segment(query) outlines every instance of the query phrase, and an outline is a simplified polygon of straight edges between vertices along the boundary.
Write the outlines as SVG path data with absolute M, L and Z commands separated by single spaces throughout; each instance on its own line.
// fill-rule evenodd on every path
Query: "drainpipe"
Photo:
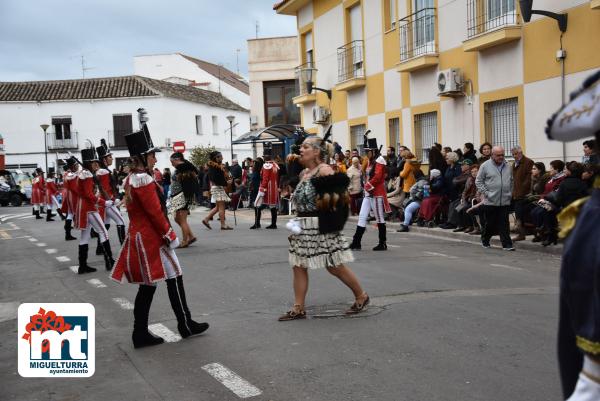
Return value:
M 561 63 L 561 105 L 564 107 L 566 103 L 566 85 L 565 68 L 566 52 L 563 48 L 562 40 L 564 32 L 561 32 L 560 39 L 560 48 L 557 52 L 556 56 L 557 60 Z M 562 156 L 563 162 L 567 163 L 566 146 L 566 142 L 562 142 Z

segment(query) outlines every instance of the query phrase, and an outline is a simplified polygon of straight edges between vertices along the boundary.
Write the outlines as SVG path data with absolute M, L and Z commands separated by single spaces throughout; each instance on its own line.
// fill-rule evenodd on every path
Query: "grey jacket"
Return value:
M 484 197 L 484 205 L 501 206 L 508 206 L 511 204 L 513 185 L 513 175 L 511 166 L 506 161 L 504 166 L 500 171 L 492 159 L 485 162 L 481 165 L 475 182 L 478 190 Z

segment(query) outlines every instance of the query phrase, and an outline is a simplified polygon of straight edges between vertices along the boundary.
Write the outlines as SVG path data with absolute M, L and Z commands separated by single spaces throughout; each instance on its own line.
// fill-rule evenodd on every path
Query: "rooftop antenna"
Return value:
M 240 48 L 236 49 L 236 66 L 237 74 L 239 77 L 240 72 L 239 71 L 239 57 L 240 49 L 238 49 Z
M 256 37 L 254 38 L 258 39 L 259 33 L 259 29 L 260 25 L 258 20 L 256 20 L 255 23 L 255 33 Z
M 82 53 L 81 58 L 81 62 L 82 78 L 85 79 L 85 72 L 94 68 L 95 67 L 86 67 L 85 61 L 85 57 Z

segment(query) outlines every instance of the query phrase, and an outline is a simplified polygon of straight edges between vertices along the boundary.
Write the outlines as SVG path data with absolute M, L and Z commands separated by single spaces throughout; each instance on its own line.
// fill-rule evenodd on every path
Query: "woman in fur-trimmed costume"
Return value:
M 219 218 L 221 225 L 221 230 L 230 230 L 234 229 L 225 223 L 225 215 L 226 203 L 229 203 L 231 200 L 226 192 L 226 188 L 230 182 L 228 181 L 230 178 L 226 172 L 225 167 L 222 162 L 223 158 L 222 154 L 218 151 L 210 152 L 210 160 L 208 164 L 208 175 L 211 187 L 210 189 L 211 195 L 211 203 L 215 203 L 216 205 L 201 222 L 209 229 L 211 229 L 210 222 L 215 214 L 219 213 Z
M 310 136 L 303 143 L 300 151 L 302 162 L 306 168 L 300 175 L 300 181 L 294 193 L 297 215 L 297 225 L 290 236 L 289 261 L 293 271 L 293 284 L 295 298 L 293 308 L 280 317 L 279 322 L 307 318 L 304 308 L 308 285 L 308 269 L 325 268 L 350 288 L 354 292 L 355 301 L 346 314 L 360 313 L 369 304 L 369 296 L 362 288 L 356 276 L 344 263 L 355 260 L 347 242 L 341 233 L 348 214 L 349 196 L 347 192 L 348 179 L 345 174 L 335 173 L 329 165 L 325 163 L 325 159 L 333 154 L 333 146 L 324 139 Z

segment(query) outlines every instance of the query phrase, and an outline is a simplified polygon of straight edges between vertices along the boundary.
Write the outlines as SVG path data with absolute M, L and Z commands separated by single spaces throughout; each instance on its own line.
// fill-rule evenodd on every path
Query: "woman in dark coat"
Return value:
M 434 145 L 431 148 L 429 152 L 429 171 L 436 169 L 440 171 L 443 177 L 447 168 L 447 164 L 445 158 L 438 147 Z

